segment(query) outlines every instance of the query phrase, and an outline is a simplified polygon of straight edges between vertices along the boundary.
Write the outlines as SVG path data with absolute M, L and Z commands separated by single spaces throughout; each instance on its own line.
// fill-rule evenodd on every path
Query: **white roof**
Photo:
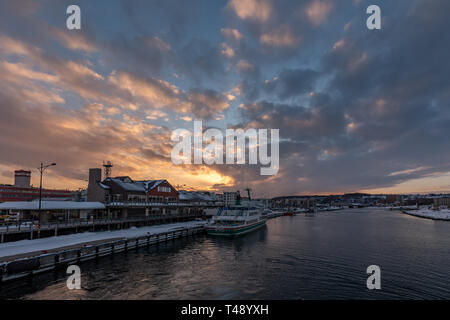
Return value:
M 195 201 L 213 201 L 215 200 L 213 196 L 200 192 L 191 191 L 179 190 L 179 198 L 180 200 Z
M 101 209 L 105 209 L 105 204 L 98 202 L 86 202 L 64 201 L 42 201 L 41 206 L 42 210 L 86 210 Z M 25 210 L 39 210 L 39 201 L 29 201 L 27 202 L 6 202 L 0 203 L 0 209 Z
M 114 178 L 109 178 L 104 181 L 110 180 L 115 182 L 121 188 L 128 191 L 145 192 L 150 190 L 154 188 L 160 184 L 166 181 L 167 180 L 151 180 L 135 181 L 128 177 L 118 177 Z M 132 182 L 127 182 L 130 181 Z

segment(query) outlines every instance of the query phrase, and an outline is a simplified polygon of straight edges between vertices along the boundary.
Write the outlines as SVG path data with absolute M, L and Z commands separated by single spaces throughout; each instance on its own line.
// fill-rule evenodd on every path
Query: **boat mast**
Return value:
M 251 198 L 250 193 L 251 190 L 248 186 L 245 190 L 247 191 L 249 200 L 250 202 Z

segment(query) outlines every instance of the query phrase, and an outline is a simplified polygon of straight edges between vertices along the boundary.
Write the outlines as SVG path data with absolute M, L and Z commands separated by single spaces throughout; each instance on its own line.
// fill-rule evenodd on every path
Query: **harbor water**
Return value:
M 450 299 L 450 222 L 429 220 L 410 216 L 394 211 L 367 208 L 318 213 L 314 216 L 297 215 L 292 217 L 285 216 L 268 220 L 266 227 L 236 238 L 222 238 L 203 235 L 192 238 L 187 238 L 98 259 L 80 264 L 81 272 L 81 290 L 69 290 L 66 285 L 67 276 L 64 270 L 43 274 L 30 279 L 0 285 L 0 298 L 25 299 Z M 378 265 L 381 270 L 381 290 L 368 290 L 366 284 L 368 276 L 366 270 L 369 265 Z

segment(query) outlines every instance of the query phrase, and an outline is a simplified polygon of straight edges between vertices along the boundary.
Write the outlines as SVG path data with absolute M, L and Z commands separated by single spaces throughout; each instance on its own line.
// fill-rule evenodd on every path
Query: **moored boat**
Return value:
M 237 205 L 235 206 L 227 207 L 219 209 L 217 215 L 213 217 L 213 221 L 210 225 L 206 226 L 206 230 L 209 235 L 228 236 L 232 236 L 241 235 L 255 230 L 265 225 L 267 218 L 261 214 L 261 210 L 256 208 Z

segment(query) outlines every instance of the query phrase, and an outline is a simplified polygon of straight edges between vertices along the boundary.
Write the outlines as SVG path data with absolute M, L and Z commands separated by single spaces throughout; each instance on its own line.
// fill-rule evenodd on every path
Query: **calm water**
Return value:
M 29 282 L 23 281 L 0 287 L 0 298 L 48 299 L 376 299 L 450 299 L 450 222 L 429 220 L 412 217 L 397 212 L 372 209 L 352 209 L 345 211 L 320 213 L 313 217 L 298 216 L 276 218 L 268 221 L 267 227 L 239 238 L 225 239 L 202 236 L 129 252 L 82 264 L 82 290 L 68 290 L 65 285 L 66 277 L 64 271 L 41 275 Z M 366 287 L 366 267 L 373 264 L 379 265 L 381 269 L 381 290 L 369 291 Z

